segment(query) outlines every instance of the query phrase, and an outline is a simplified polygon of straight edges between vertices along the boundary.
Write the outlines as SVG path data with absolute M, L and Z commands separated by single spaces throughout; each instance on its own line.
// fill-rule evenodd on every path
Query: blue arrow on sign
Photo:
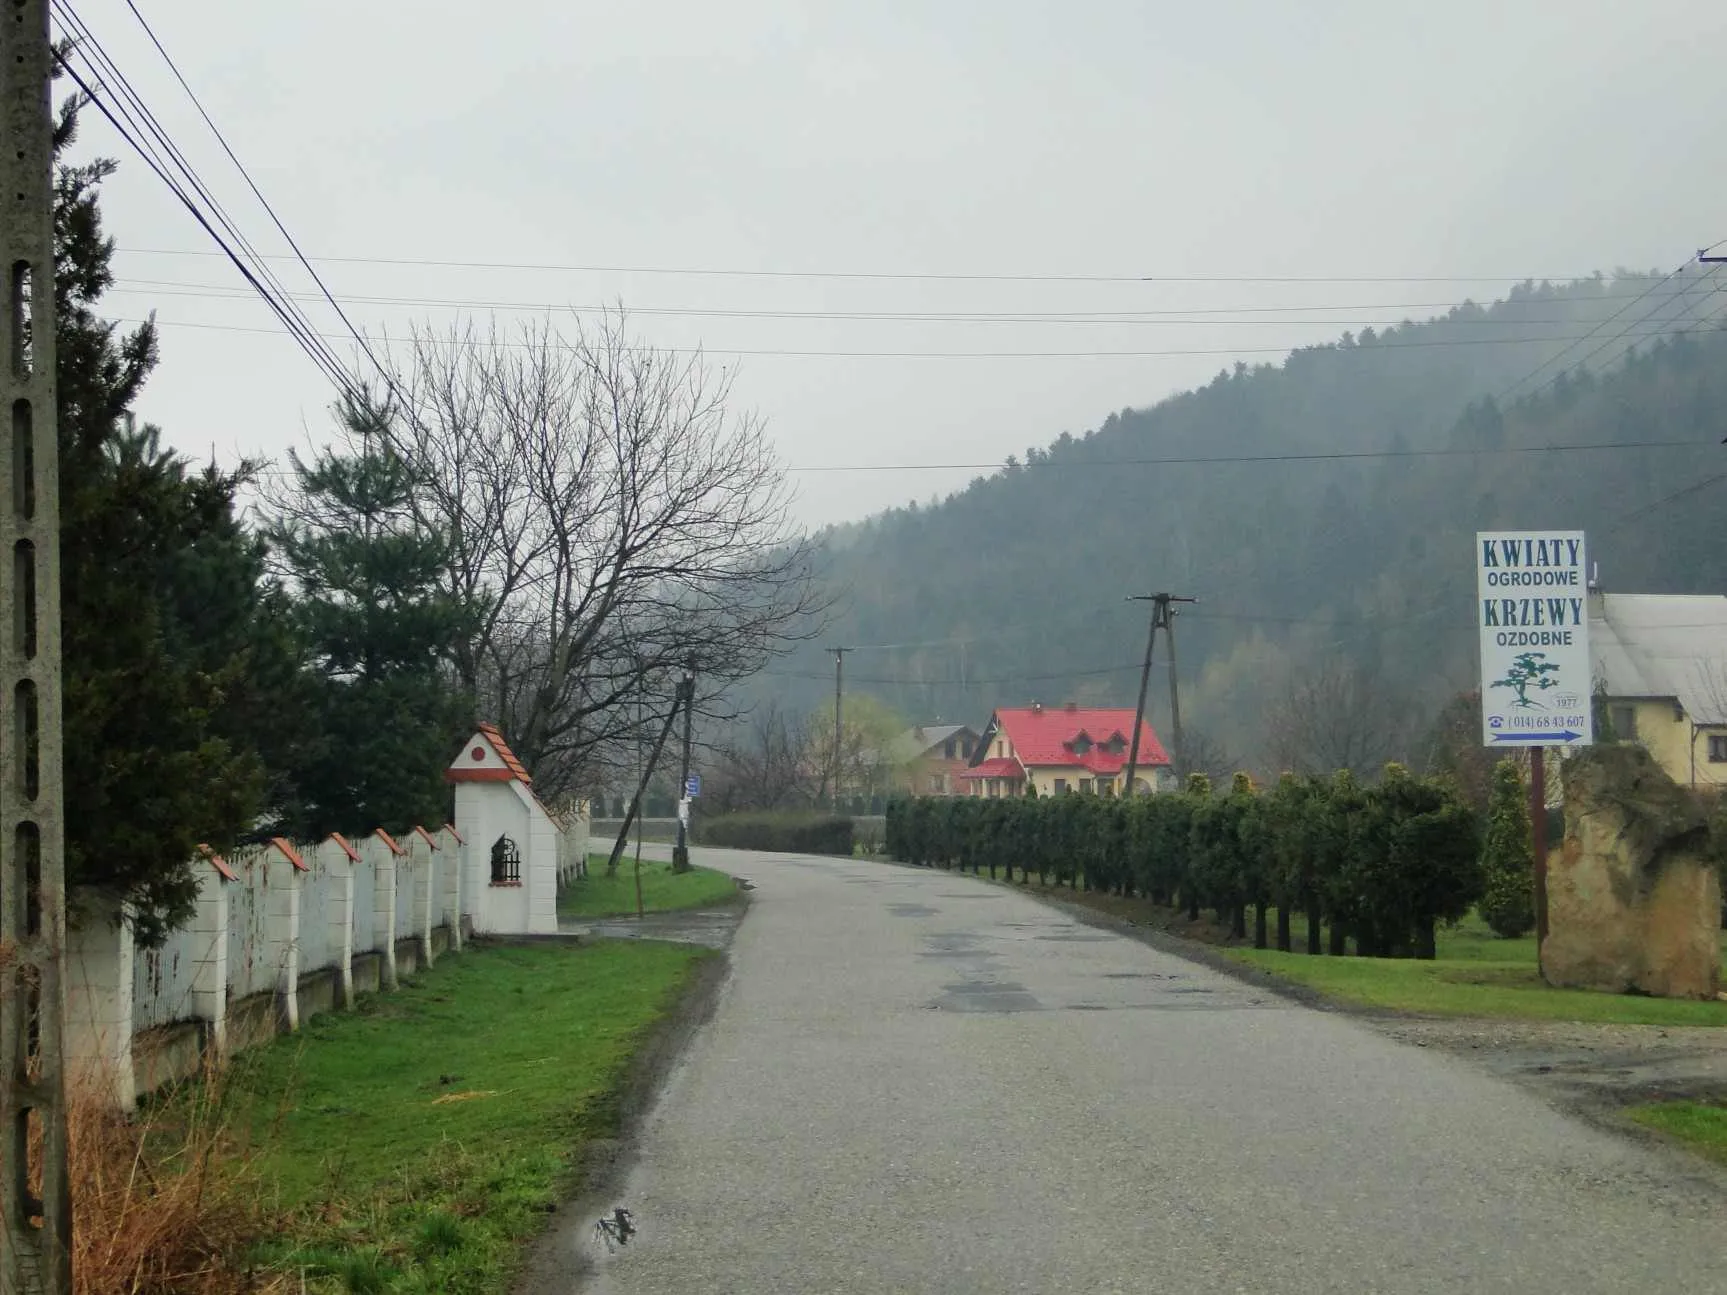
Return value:
M 1516 733 L 1496 733 L 1493 738 L 1497 742 L 1530 742 L 1544 744 L 1559 742 L 1570 742 L 1581 739 L 1584 734 L 1567 730 L 1558 732 Z

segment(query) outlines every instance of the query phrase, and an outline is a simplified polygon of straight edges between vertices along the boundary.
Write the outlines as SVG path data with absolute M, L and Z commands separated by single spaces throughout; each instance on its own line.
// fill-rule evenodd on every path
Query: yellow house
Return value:
M 1727 787 L 1727 595 L 1609 595 L 1590 589 L 1590 643 L 1597 692 L 1605 694 L 1605 716 L 1616 738 L 1640 742 L 1677 783 L 1700 787 Z

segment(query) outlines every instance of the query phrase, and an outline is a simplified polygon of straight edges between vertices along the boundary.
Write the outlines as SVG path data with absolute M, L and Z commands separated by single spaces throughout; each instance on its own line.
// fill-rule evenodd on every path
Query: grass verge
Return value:
M 1540 979 L 1534 937 L 1506 940 L 1495 936 L 1475 914 L 1437 934 L 1437 960 L 1317 956 L 1244 947 L 1206 917 L 1190 924 L 1180 912 L 1141 899 L 1015 882 L 1033 894 L 1083 906 L 1143 926 L 1211 944 L 1223 956 L 1356 1006 L 1439 1016 L 1669 1026 L 1727 1026 L 1727 1003 L 1656 998 L 1551 988 Z M 1292 914 L 1293 943 L 1297 949 L 1306 947 L 1305 917 Z M 1723 935 L 1724 958 L 1727 962 L 1727 934 Z
M 615 1132 L 620 1087 L 642 1035 L 671 1005 L 705 951 L 684 945 L 632 941 L 483 948 L 446 958 L 393 994 L 367 996 L 355 1011 L 317 1015 L 302 1031 L 243 1055 L 231 1080 L 237 1128 L 251 1137 L 253 1171 L 275 1196 L 267 1204 L 284 1231 L 258 1255 L 265 1266 L 306 1278 L 307 1290 L 357 1293 L 395 1291 L 502 1292 L 528 1240 L 575 1181 L 585 1143 Z
M 709 868 L 693 867 L 685 873 L 673 873 L 670 863 L 643 861 L 641 865 L 642 900 L 646 912 L 676 911 L 713 905 L 737 896 L 737 886 L 732 876 Z M 621 862 L 615 877 L 605 876 L 606 855 L 590 855 L 588 877 L 565 884 L 558 895 L 557 910 L 560 917 L 589 918 L 635 915 L 637 907 L 633 859 Z
M 1668 1136 L 1714 1159 L 1727 1161 L 1727 1105 L 1685 1101 L 1674 1101 L 1648 1104 L 1628 1109 L 1627 1113 L 1634 1122 Z

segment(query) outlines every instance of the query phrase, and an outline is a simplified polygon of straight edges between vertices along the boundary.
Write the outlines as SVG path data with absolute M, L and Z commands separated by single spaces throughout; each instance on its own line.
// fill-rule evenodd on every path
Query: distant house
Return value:
M 1023 795 L 1029 783 L 1042 796 L 1072 793 L 1121 794 L 1135 718 L 1134 710 L 1115 708 L 1048 707 L 1034 703 L 1030 707 L 997 709 L 991 717 L 970 768 L 963 775 L 973 797 L 997 797 Z M 1149 724 L 1142 722 L 1134 791 L 1140 795 L 1174 786 L 1173 764 Z
M 1693 786 L 1727 786 L 1727 595 L 1608 595 L 1594 588 L 1590 592 L 1590 642 L 1597 694 L 1603 694 L 1605 717 L 1616 738 L 1641 743 L 1676 782 Z
M 962 780 L 980 740 L 976 731 L 967 725 L 920 725 L 906 731 L 891 746 L 891 759 L 900 789 L 914 796 L 966 794 L 968 785 Z

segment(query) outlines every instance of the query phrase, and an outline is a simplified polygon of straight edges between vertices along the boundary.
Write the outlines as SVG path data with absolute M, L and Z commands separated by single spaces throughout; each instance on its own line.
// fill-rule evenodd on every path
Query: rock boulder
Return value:
M 1706 820 L 1699 805 L 1638 745 L 1610 745 L 1586 749 L 1563 763 L 1565 833 L 1561 850 L 1550 855 L 1548 873 L 1549 932 L 1541 947 L 1542 973 L 1550 985 L 1683 998 L 1714 998 L 1719 986 L 1720 882 L 1708 855 Z

